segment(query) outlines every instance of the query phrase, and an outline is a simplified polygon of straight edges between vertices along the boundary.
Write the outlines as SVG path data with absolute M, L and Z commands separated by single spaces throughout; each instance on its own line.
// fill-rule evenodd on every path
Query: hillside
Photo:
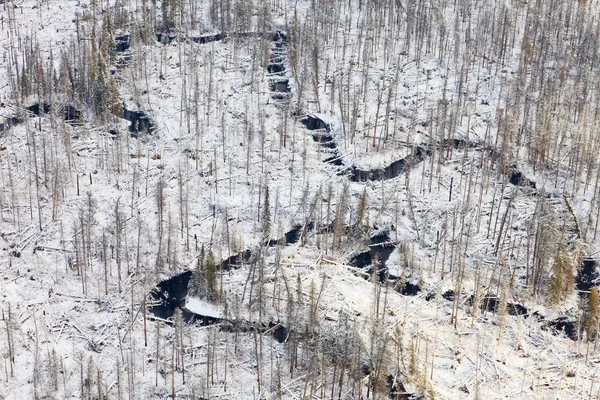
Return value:
M 589 399 L 598 397 L 600 307 L 597 280 L 600 163 L 598 126 L 600 17 L 597 1 L 354 0 L 350 1 L 143 0 L 139 1 L 12 0 L 1 2 L 0 125 L 0 399 L 84 398 L 89 399 L 418 399 Z

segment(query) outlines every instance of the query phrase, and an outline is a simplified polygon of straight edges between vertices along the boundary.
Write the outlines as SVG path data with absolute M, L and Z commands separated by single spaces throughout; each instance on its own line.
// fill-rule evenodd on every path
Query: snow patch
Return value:
M 184 308 L 191 312 L 202 316 L 214 318 L 221 318 L 221 312 L 217 306 L 202 299 L 195 297 L 188 297 L 186 300 L 185 306 Z

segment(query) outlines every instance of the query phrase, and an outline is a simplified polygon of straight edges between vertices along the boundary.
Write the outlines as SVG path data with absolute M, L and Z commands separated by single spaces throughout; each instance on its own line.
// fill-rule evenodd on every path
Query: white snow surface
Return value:
M 365 250 L 350 239 L 338 250 L 326 249 L 333 235 L 307 233 L 306 243 L 265 249 L 264 287 L 250 296 L 251 265 L 218 273 L 224 300 L 218 305 L 188 296 L 184 307 L 200 315 L 259 324 L 273 322 L 288 326 L 316 314 L 318 334 L 335 336 L 355 331 L 365 345 L 363 360 L 375 359 L 385 348 L 385 372 L 402 377 L 407 391 L 443 399 L 584 399 L 598 397 L 600 355 L 594 343 L 575 341 L 546 329 L 545 322 L 564 316 L 580 324 L 584 307 L 577 291 L 551 307 L 543 295 L 533 294 L 525 280 L 537 207 L 546 207 L 561 242 L 575 243 L 572 218 L 564 200 L 565 193 L 586 237 L 580 252 L 593 257 L 600 251 L 594 228 L 597 206 L 593 181 L 572 177 L 567 158 L 557 160 L 560 174 L 530 166 L 523 148 L 506 149 L 523 173 L 547 194 L 543 203 L 527 188 L 506 185 L 501 174 L 482 155 L 486 151 L 454 149 L 441 163 L 439 153 L 392 180 L 349 183 L 341 172 L 350 166 L 379 169 L 411 153 L 415 145 L 429 143 L 435 129 L 426 123 L 444 98 L 456 102 L 462 74 L 457 66 L 443 64 L 435 54 L 384 56 L 381 42 L 366 64 L 357 46 L 359 33 L 352 23 L 347 52 L 331 36 L 321 49 L 318 84 L 313 77 L 295 76 L 286 60 L 291 91 L 289 108 L 274 100 L 268 86 L 268 73 L 260 61 L 265 43 L 253 35 L 200 45 L 191 41 L 146 44 L 133 43 L 131 65 L 115 73 L 127 108 L 147 112 L 158 127 L 155 133 L 133 138 L 124 120 L 94 121 L 85 109 L 86 122 L 71 126 L 52 114 L 28 118 L 0 135 L 0 215 L 0 399 L 67 398 L 98 398 L 98 390 L 110 398 L 301 399 L 308 389 L 328 397 L 336 371 L 331 367 L 315 378 L 309 346 L 296 349 L 301 367 L 290 374 L 291 345 L 250 331 L 236 333 L 197 324 L 180 327 L 151 316 L 149 294 L 156 283 L 194 267 L 202 242 L 222 261 L 235 251 L 256 248 L 262 238 L 260 217 L 265 185 L 269 184 L 273 238 L 280 238 L 288 229 L 311 218 L 326 223 L 328 212 L 334 213 L 345 183 L 349 188 L 348 210 L 356 210 L 363 189 L 369 196 L 369 224 L 388 229 L 391 240 L 411 250 L 402 255 L 397 248 L 388 261 L 391 271 L 421 285 L 422 292 L 411 297 L 363 278 L 348 262 L 348 254 Z M 0 38 L 5 57 L 0 57 L 0 116 L 9 117 L 22 110 L 11 93 L 9 53 L 39 43 L 42 64 L 60 64 L 58 55 L 76 40 L 76 14 L 89 13 L 91 1 L 21 0 L 0 4 L 6 31 Z M 509 77 L 519 69 L 520 46 L 514 46 L 503 61 L 473 59 L 455 135 L 487 146 L 494 143 L 505 90 L 520 85 Z M 344 168 L 321 162 L 328 156 L 291 113 L 298 102 L 303 111 L 331 123 Z M 360 98 L 355 139 L 344 133 L 338 95 L 326 81 L 334 76 Z M 393 132 L 379 150 L 373 131 L 387 122 L 377 107 L 379 94 L 400 68 L 397 103 L 387 123 Z M 479 281 L 479 294 L 510 293 L 504 301 L 521 304 L 529 310 L 525 316 L 479 310 L 469 302 Z M 273 2 L 270 26 L 288 29 L 296 11 L 300 21 L 309 20 L 311 1 Z M 445 2 L 430 13 L 453 37 L 457 2 Z M 523 36 L 526 3 L 506 0 L 507 8 L 517 10 L 514 25 L 517 43 Z M 345 387 L 341 397 L 350 399 L 366 393 L 369 382 L 365 377 L 356 388 Z M 208 4 L 199 5 L 203 25 L 196 32 L 219 32 L 207 22 Z M 421 375 L 408 375 L 409 348 L 419 362 Z M 459 286 L 462 296 L 454 303 L 441 295 Z M 196 122 L 182 97 L 200 107 Z M 132 18 L 140 18 L 133 1 L 123 6 Z M 343 6 L 339 22 L 357 13 L 356 1 L 351 12 Z M 559 123 L 576 133 L 578 125 L 565 118 Z M 504 237 L 498 250 L 495 234 L 503 223 Z M 27 106 L 39 100 L 34 93 L 24 100 Z M 597 13 L 598 1 L 589 1 L 590 12 Z M 306 98 L 296 101 L 301 84 Z M 89 34 L 91 21 L 80 22 Z M 9 10 L 15 23 L 8 27 Z M 115 139 L 109 129 L 120 131 Z
M 203 316 L 214 318 L 221 318 L 222 314 L 218 307 L 214 304 L 202 299 L 195 297 L 189 296 L 186 298 L 185 307 L 188 311 Z

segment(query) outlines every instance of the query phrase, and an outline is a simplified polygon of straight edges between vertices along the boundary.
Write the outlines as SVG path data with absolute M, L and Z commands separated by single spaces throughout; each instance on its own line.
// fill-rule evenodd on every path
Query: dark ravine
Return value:
M 377 274 L 381 283 L 393 284 L 397 291 L 404 295 L 414 296 L 421 292 L 422 288 L 418 284 L 409 281 L 401 282 L 398 277 L 390 276 L 385 263 L 395 246 L 376 242 L 378 238 L 372 238 L 370 250 L 354 255 L 349 263 L 358 268 L 365 269 L 364 278 L 368 280 L 373 271 L 373 262 L 377 257 L 379 261 Z M 421 162 L 431 152 L 425 145 L 415 147 L 413 152 L 403 159 L 398 160 L 381 169 L 364 170 L 354 166 L 349 167 L 351 172 L 349 178 L 354 182 L 380 181 L 395 178 Z M 326 162 L 334 161 L 335 165 L 343 166 L 334 138 L 331 134 L 331 126 L 319 118 L 312 115 L 304 115 L 300 117 L 295 116 L 312 134 L 313 140 L 320 143 L 323 148 L 334 153 Z M 572 340 L 576 341 L 580 337 L 577 333 L 576 322 L 570 320 L 566 317 L 562 317 L 546 322 L 542 327 L 557 335 L 563 332 Z M 600 275 L 595 269 L 595 260 L 586 260 L 579 272 L 577 289 L 584 292 L 589 291 Z M 526 178 L 514 165 L 510 171 L 509 182 L 514 185 L 536 189 L 536 183 Z M 479 306 L 482 312 L 486 311 L 496 313 L 500 301 L 493 295 L 487 295 L 481 301 Z M 509 315 L 527 317 L 529 313 L 528 309 L 521 304 L 508 302 L 506 306 L 506 311 Z M 478 148 L 477 143 L 456 139 L 450 143 L 447 139 L 441 145 L 445 147 L 450 145 L 457 149 Z M 449 301 L 454 301 L 455 291 L 449 290 L 442 294 L 443 298 Z M 429 301 L 435 298 L 435 293 L 431 292 L 426 295 L 425 299 Z M 471 306 L 473 301 L 473 295 L 469 299 Z
M 152 304 L 149 308 L 149 311 L 159 318 L 167 319 L 172 317 L 176 309 L 182 307 L 188 292 L 188 285 L 192 275 L 192 271 L 185 271 L 166 280 L 160 281 L 151 292 Z
M 378 169 L 364 170 L 354 166 L 351 167 L 351 171 L 350 180 L 354 182 L 379 181 L 392 179 L 407 171 L 419 163 L 423 161 L 425 155 L 429 154 L 429 150 L 421 146 L 417 146 L 411 154 L 402 159 L 393 162 L 384 168 Z
M 239 269 L 242 265 L 250 262 L 252 258 L 252 254 L 251 250 L 245 250 L 245 251 L 235 254 L 224 260 L 220 264 L 220 269 L 223 271 L 229 271 L 233 269 Z
M 114 38 L 117 53 L 122 53 L 130 49 L 130 37 L 129 33 L 124 35 L 118 36 Z
M 299 121 L 310 131 L 312 131 L 312 137 L 314 141 L 319 143 L 322 148 L 326 151 L 328 155 L 323 161 L 327 163 L 338 166 L 343 166 L 343 162 L 341 157 L 337 148 L 337 144 L 332 134 L 330 125 L 326 123 L 322 120 L 312 115 L 306 115 L 299 117 Z
M 63 117 L 66 122 L 73 124 L 78 123 L 83 121 L 83 116 L 81 111 L 76 108 L 71 104 L 62 104 L 63 113 Z M 52 108 L 50 104 L 44 102 L 42 103 L 36 103 L 28 107 L 27 106 L 27 110 L 37 116 L 42 116 L 47 114 L 51 112 Z
M 508 175 L 509 181 L 512 185 L 524 187 L 528 187 L 532 189 L 536 189 L 536 183 L 527 178 L 521 171 L 520 172 L 515 164 L 508 170 Z
M 403 295 L 412 296 L 419 294 L 422 290 L 421 286 L 417 283 L 392 274 L 386 264 L 391 254 L 396 248 L 396 244 L 390 241 L 389 233 L 385 231 L 371 237 L 370 241 L 369 250 L 355 255 L 350 259 L 349 264 L 357 268 L 364 270 L 365 272 L 358 275 L 368 280 L 375 271 L 377 275 L 379 283 L 388 285 Z
M 214 324 L 224 322 L 214 318 L 195 314 L 185 309 L 185 300 L 188 294 L 188 288 L 192 275 L 192 271 L 188 270 L 158 283 L 156 287 L 151 291 L 150 295 L 153 301 L 149 307 L 149 311 L 159 318 L 164 319 L 171 318 L 178 307 L 182 310 L 182 315 L 185 321 L 189 322 L 200 319 L 205 324 Z M 219 271 L 229 271 L 233 269 L 237 269 L 244 265 L 252 262 L 253 255 L 252 251 L 248 249 L 222 260 L 219 266 Z M 300 239 L 303 229 L 310 230 L 314 229 L 314 222 L 309 222 L 305 225 L 296 225 L 289 231 L 285 233 L 283 238 L 279 240 L 273 240 L 268 243 L 275 246 L 278 243 L 284 243 L 287 245 L 297 243 Z M 281 328 L 279 324 L 274 325 L 270 323 L 272 325 L 261 327 L 265 329 L 274 329 L 274 334 L 281 335 Z M 229 325 L 233 322 L 228 321 Z
M 289 245 L 297 243 L 303 235 L 310 231 L 314 229 L 315 225 L 314 221 L 308 221 L 305 225 L 299 224 L 294 225 L 291 230 L 285 233 L 282 238 L 276 239 L 272 239 L 268 241 L 268 246 L 272 247 L 281 244 Z
M 290 333 L 288 329 L 277 321 L 271 321 L 267 323 L 254 323 L 242 320 L 231 320 L 198 314 L 190 311 L 185 307 L 185 303 L 188 293 L 189 284 L 192 277 L 192 271 L 186 271 L 160 282 L 157 285 L 150 293 L 152 300 L 149 310 L 153 315 L 163 320 L 167 320 L 173 317 L 176 310 L 180 308 L 183 319 L 186 323 L 199 323 L 202 325 L 219 325 L 222 331 L 231 332 L 248 332 L 257 331 L 270 334 L 280 343 L 285 343 L 288 339 Z
M 397 160 L 382 168 L 377 168 L 368 170 L 360 168 L 355 165 L 347 166 L 350 172 L 349 179 L 354 182 L 380 181 L 392 179 L 406 172 L 423 161 L 425 157 L 431 155 L 431 149 L 425 144 L 414 146 L 412 153 L 402 159 Z M 319 143 L 325 149 L 331 152 L 331 156 L 323 161 L 338 166 L 345 166 L 339 154 L 334 137 L 331 133 L 331 126 L 321 119 L 313 115 L 308 114 L 300 116 L 296 113 L 292 114 L 304 125 L 307 130 L 312 131 L 312 136 L 314 141 Z M 479 146 L 476 142 L 468 141 L 461 139 L 445 139 L 435 146 L 441 149 L 451 147 L 457 149 L 475 149 L 478 151 L 490 151 L 490 156 L 494 157 L 494 150 L 489 148 Z M 516 186 L 528 187 L 532 189 L 536 189 L 536 183 L 526 177 L 518 170 L 516 165 L 512 165 L 508 172 L 508 178 L 510 183 Z M 273 64 L 274 70 L 278 64 Z
M 12 127 L 17 125 L 23 122 L 23 120 L 16 116 L 6 118 L 3 122 L 0 123 L 0 134 L 1 134 L 8 130 Z
M 431 151 L 424 146 L 420 145 L 414 148 L 413 152 L 404 158 L 393 162 L 386 167 L 367 170 L 362 169 L 354 165 L 348 167 L 349 172 L 349 179 L 353 182 L 382 181 L 395 178 L 421 162 Z M 313 115 L 308 114 L 297 117 L 299 122 L 303 124 L 307 130 L 311 131 L 313 140 L 319 143 L 321 147 L 331 155 L 323 161 L 338 166 L 344 166 L 334 137 L 331 133 L 331 126 L 321 119 Z
M 369 250 L 357 254 L 352 257 L 349 262 L 349 265 L 364 270 L 366 273 L 361 274 L 365 279 L 369 279 L 373 272 L 377 272 L 378 278 L 380 283 L 387 283 L 390 279 L 388 268 L 386 267 L 386 263 L 389 257 L 396 247 L 394 243 L 390 241 L 389 233 L 385 231 L 371 237 L 370 239 Z M 393 276 L 391 280 L 395 280 Z M 378 269 L 375 271 L 374 268 Z
M 186 271 L 160 282 L 150 293 L 152 300 L 148 308 L 151 313 L 162 320 L 167 320 L 172 318 L 177 308 L 181 310 L 184 321 L 188 323 L 199 323 L 203 325 L 219 325 L 223 331 L 234 332 L 248 332 L 257 330 L 264 333 L 270 333 L 280 343 L 285 342 L 291 333 L 286 327 L 275 321 L 257 324 L 244 321 L 236 321 L 196 314 L 185 309 L 185 303 L 188 293 L 188 288 L 192 275 L 192 271 Z M 359 275 L 368 280 L 373 272 L 373 260 L 379 259 L 377 274 L 380 283 L 390 285 L 397 291 L 403 295 L 412 296 L 419 294 L 422 290 L 420 285 L 390 275 L 386 263 L 391 253 L 395 249 L 395 245 L 389 241 L 389 235 L 386 231 L 371 237 L 369 251 L 357 254 L 350 260 L 349 264 L 357 268 L 364 269 L 365 273 Z M 559 317 L 553 320 L 547 320 L 536 312 L 532 314 L 545 330 L 550 331 L 555 335 L 565 334 L 569 339 L 576 341 L 580 339 L 577 327 L 577 321 L 565 316 Z M 220 270 L 225 271 L 240 267 L 244 264 L 252 262 L 252 253 L 249 249 L 221 261 Z M 595 270 L 595 260 L 586 260 L 581 272 L 582 276 L 595 278 L 591 279 L 578 279 L 578 290 L 584 290 L 592 286 L 598 274 Z M 489 294 L 482 297 L 479 301 L 479 308 L 482 313 L 488 312 L 496 314 L 499 310 L 500 300 L 494 294 Z M 303 226 L 297 224 L 280 240 L 271 242 L 291 244 L 296 243 L 300 238 Z M 506 314 L 513 316 L 521 316 L 527 318 L 530 314 L 528 309 L 521 304 L 507 302 L 506 307 Z M 448 290 L 441 295 L 446 301 L 454 301 L 455 294 L 453 290 Z M 436 297 L 435 292 L 428 292 L 424 299 L 430 301 Z M 474 296 L 472 294 L 467 300 L 467 305 L 472 308 Z M 309 230 L 314 228 L 314 223 L 307 225 Z
M 123 104 L 123 113 L 122 118 L 131 122 L 128 130 L 132 133 L 132 137 L 137 137 L 137 133 L 142 132 L 153 133 L 155 129 L 154 123 L 150 117 L 143 111 L 134 111 L 128 110 Z
M 493 295 L 488 295 L 483 297 L 480 301 L 479 307 L 482 312 L 489 311 L 487 312 L 497 313 L 501 304 L 500 300 L 497 296 Z M 528 309 L 522 305 L 518 303 L 514 303 L 506 302 L 506 311 L 509 315 L 518 316 L 528 316 Z M 473 297 L 470 297 L 471 305 Z
M 576 279 L 576 287 L 579 292 L 579 296 L 587 296 L 591 289 L 597 285 L 600 275 L 596 267 L 596 260 L 589 258 L 583 260 L 582 264 L 578 271 Z
M 279 30 L 270 35 L 270 38 L 272 42 L 271 51 L 269 57 L 269 63 L 267 67 L 267 71 L 269 74 L 269 90 L 273 93 L 271 97 L 276 100 L 283 100 L 287 99 L 291 90 L 289 83 L 289 79 L 286 75 L 286 70 L 284 62 L 287 50 L 287 35 Z
M 165 43 L 169 44 L 176 40 L 192 41 L 192 42 L 200 44 L 206 44 L 212 42 L 224 40 L 228 37 L 228 34 L 220 33 L 208 35 L 181 37 L 180 37 L 174 32 L 156 32 L 155 35 L 157 41 L 161 43 Z
M 547 322 L 542 325 L 542 329 L 550 331 L 555 335 L 560 335 L 564 333 L 564 335 L 573 341 L 577 341 L 581 338 L 577 328 L 577 324 L 578 324 L 576 320 L 570 320 L 569 317 L 563 316 Z

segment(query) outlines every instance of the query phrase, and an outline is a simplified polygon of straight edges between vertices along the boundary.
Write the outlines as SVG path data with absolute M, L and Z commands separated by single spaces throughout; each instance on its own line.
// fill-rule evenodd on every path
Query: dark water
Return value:
M 312 137 L 314 141 L 319 143 L 329 154 L 323 161 L 336 166 L 344 166 L 343 162 L 337 147 L 335 139 L 331 133 L 331 126 L 319 118 L 311 115 L 307 115 L 300 118 L 299 120 L 308 130 L 313 131 Z
M 220 267 L 222 271 L 228 271 L 232 269 L 239 269 L 242 265 L 251 261 L 252 255 L 251 250 L 245 250 L 226 259 L 221 262 Z
M 31 112 L 37 116 L 48 114 L 50 111 L 50 105 L 46 103 L 37 103 L 27 107 L 27 110 Z
M 115 37 L 116 51 L 117 53 L 121 53 L 127 51 L 130 47 L 130 36 L 131 35 L 128 34 L 124 35 Z
M 167 33 L 159 32 L 158 32 L 154 35 L 156 35 L 157 42 L 170 44 L 171 43 L 176 39 L 177 39 L 177 35 L 176 34 L 172 32 Z
M 67 122 L 77 122 L 82 120 L 82 115 L 81 111 L 80 111 L 73 106 L 68 104 L 64 106 L 64 120 Z
M 573 341 L 579 341 L 579 334 L 577 328 L 577 321 L 568 319 L 568 317 L 564 316 L 548 322 L 542 325 L 542 329 L 546 330 L 550 330 L 554 335 L 559 335 L 563 333 L 570 339 Z
M 533 189 L 536 189 L 536 183 L 525 177 L 523 173 L 516 169 L 516 165 L 515 167 L 514 165 L 509 173 L 509 182 L 514 185 L 516 186 L 520 186 L 529 187 Z
M 357 254 L 350 259 L 349 264 L 355 267 L 366 270 L 366 274 L 362 276 L 367 278 L 374 272 L 374 268 L 377 268 L 377 272 L 378 278 L 381 283 L 386 283 L 389 279 L 388 269 L 385 264 L 396 247 L 390 240 L 388 232 L 382 232 L 370 238 L 370 243 L 369 250 Z M 378 261 L 378 265 L 373 265 L 376 260 Z
M 269 56 L 269 63 L 267 67 L 267 72 L 271 75 L 269 79 L 269 86 L 271 93 L 273 91 L 272 98 L 278 100 L 282 100 L 286 99 L 291 91 L 289 83 L 289 78 L 285 77 L 286 70 L 284 61 L 285 59 L 287 44 L 287 37 L 284 32 L 276 31 L 269 36 L 273 43 L 271 47 L 271 52 Z
M 380 181 L 395 178 L 423 160 L 425 155 L 429 152 L 425 147 L 417 146 L 413 152 L 413 153 L 402 159 L 393 162 L 386 167 L 368 170 L 363 170 L 353 165 L 350 171 L 350 180 L 354 182 Z
M 599 274 L 596 268 L 596 263 L 594 259 L 584 259 L 583 263 L 581 267 L 578 271 L 576 279 L 576 287 L 579 292 L 580 296 L 587 296 L 589 291 L 598 283 Z
M 206 44 L 212 42 L 219 41 L 223 40 L 229 36 L 227 34 L 219 33 L 210 35 L 194 36 L 185 37 L 181 38 L 174 32 L 156 32 L 155 34 L 157 42 L 169 44 L 176 40 L 180 40 L 189 41 L 200 44 Z
M 187 323 L 199 323 L 203 325 L 220 325 L 221 330 L 230 332 L 234 331 L 241 332 L 258 331 L 272 335 L 274 339 L 281 343 L 286 342 L 290 333 L 288 329 L 280 323 L 272 321 L 267 323 L 253 323 L 245 321 L 234 321 L 193 313 L 185 309 L 185 301 L 188 294 L 188 287 L 193 274 L 192 271 L 187 271 L 160 282 L 150 293 L 153 304 L 149 307 L 149 311 L 157 317 L 166 320 L 172 318 L 177 308 L 181 309 L 183 320 Z
M 192 271 L 187 271 L 160 282 L 151 293 L 151 298 L 159 304 L 150 306 L 149 311 L 160 318 L 167 319 L 172 317 L 176 308 L 181 307 L 188 293 L 188 285 L 192 275 Z
M 1 134 L 9 129 L 11 128 L 9 127 L 15 126 L 21 123 L 22 121 L 21 119 L 15 116 L 7 118 L 4 122 L 0 123 L 0 134 Z
M 66 122 L 73 123 L 79 122 L 83 120 L 82 112 L 70 104 L 63 105 L 63 117 Z M 37 116 L 42 116 L 51 112 L 51 105 L 46 103 L 37 103 L 27 107 L 28 112 L 29 111 Z
M 403 295 L 411 296 L 415 296 L 416 295 L 422 291 L 420 285 L 411 283 L 407 281 L 402 285 L 399 288 L 399 292 Z
M 481 300 L 480 307 L 482 311 L 488 311 L 493 313 L 497 312 L 500 305 L 500 300 L 495 296 L 486 296 Z M 522 305 L 518 303 L 506 303 L 506 311 L 509 315 L 518 316 L 522 315 L 527 317 L 528 313 L 528 309 Z
M 280 73 L 285 72 L 285 68 L 282 62 L 281 63 L 273 62 L 268 65 L 267 70 L 270 73 Z
M 139 132 L 146 132 L 150 133 L 154 132 L 155 128 L 154 123 L 148 115 L 142 111 L 133 111 L 129 110 L 124 107 L 123 110 L 123 118 L 131 122 L 129 127 L 129 131 L 134 133 Z M 135 137 L 137 135 L 131 135 Z
M 305 226 L 301 224 L 297 224 L 292 227 L 292 229 L 285 233 L 283 237 L 279 239 L 272 239 L 268 241 L 268 245 L 272 247 L 280 243 L 284 243 L 285 245 L 289 245 L 297 243 L 300 239 L 304 229 L 304 232 L 308 232 L 313 230 L 315 226 L 314 221 L 308 221 Z
M 272 80 L 269 84 L 270 89 L 272 92 L 281 93 L 287 93 L 291 92 L 291 90 L 289 86 L 289 79 L 281 79 L 279 80 Z
M 201 36 L 195 37 L 190 37 L 189 39 L 194 42 L 197 43 L 201 44 L 205 44 L 216 41 L 221 41 L 227 36 L 221 33 L 217 33 L 219 34 Z
M 331 129 L 329 124 L 325 123 L 324 121 L 316 117 L 309 115 L 305 116 L 299 120 L 308 130 L 323 130 L 326 132 L 330 132 Z

